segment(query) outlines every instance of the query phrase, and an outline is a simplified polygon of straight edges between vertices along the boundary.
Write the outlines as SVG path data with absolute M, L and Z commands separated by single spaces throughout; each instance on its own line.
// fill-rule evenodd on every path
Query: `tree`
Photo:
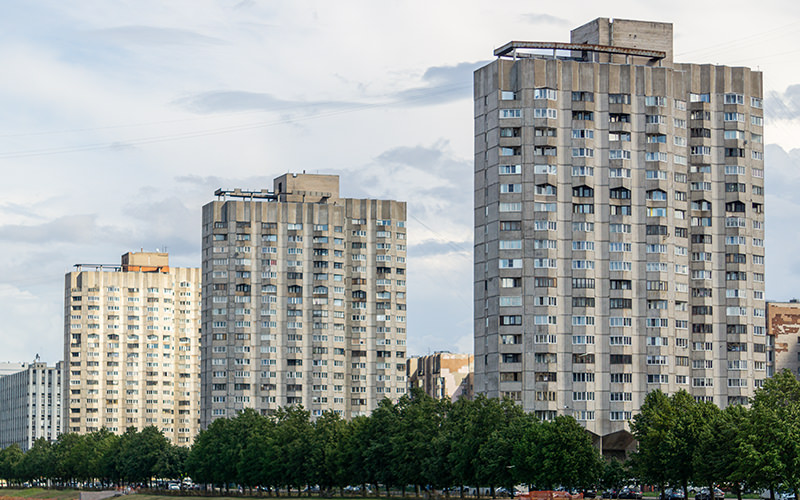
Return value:
M 411 393 L 402 397 L 396 406 L 398 413 L 396 432 L 393 433 L 391 445 L 393 461 L 399 483 L 404 485 L 409 484 L 415 484 L 419 492 L 419 486 L 437 483 L 436 474 L 437 470 L 430 467 L 435 461 L 436 451 L 434 447 L 443 428 L 444 415 L 441 411 L 444 405 L 431 397 L 419 388 L 413 388 Z
M 739 451 L 746 462 L 750 464 L 749 475 L 752 486 L 769 488 L 773 500 L 776 487 L 782 483 L 794 491 L 796 496 L 800 487 L 800 423 L 798 419 L 800 412 L 800 384 L 789 370 L 783 370 L 765 381 L 764 386 L 755 393 L 744 438 L 740 444 Z
M 670 473 L 672 452 L 675 448 L 675 437 L 674 433 L 675 417 L 672 405 L 669 398 L 660 390 L 655 390 L 647 394 L 638 414 L 635 415 L 630 425 L 632 433 L 638 442 L 638 449 L 631 457 L 631 465 L 638 478 L 644 483 L 657 485 L 662 492 L 671 478 Z
M 236 445 L 238 438 L 235 434 L 235 427 L 231 419 L 221 418 L 213 421 L 206 430 L 200 432 L 197 437 L 187 459 L 186 467 L 189 474 L 196 482 L 222 486 L 226 485 L 235 479 L 237 472 L 237 465 L 239 461 L 238 449 Z
M 746 407 L 739 405 L 730 405 L 723 411 L 715 411 L 711 420 L 699 437 L 698 446 L 698 452 L 694 458 L 694 465 L 696 476 L 702 484 L 710 485 L 717 481 L 729 487 L 737 496 L 741 500 L 747 478 L 745 469 L 750 466 L 744 462 L 739 451 L 749 417 L 749 411 Z
M 485 436 L 479 447 L 475 467 L 479 485 L 487 485 L 491 487 L 492 494 L 494 498 L 494 487 L 501 486 L 512 488 L 515 481 L 514 446 L 524 414 L 522 408 L 510 399 L 499 400 L 491 399 L 477 414 L 481 427 L 485 427 Z
M 65 482 L 71 482 L 77 479 L 88 480 L 91 475 L 86 467 L 89 457 L 89 448 L 87 442 L 86 436 L 75 433 L 66 433 L 59 436 L 52 450 L 52 454 L 54 461 L 54 476 Z
M 606 461 L 603 465 L 601 480 L 600 484 L 603 489 L 611 489 L 618 490 L 623 487 L 626 482 L 630 477 L 630 472 L 624 463 L 614 458 L 610 460 Z
M 19 479 L 26 481 L 42 481 L 54 477 L 54 456 L 52 443 L 43 438 L 39 438 L 33 444 L 31 448 L 22 457 L 17 467 L 17 472 Z
M 600 456 L 584 428 L 580 426 L 574 418 L 567 416 L 558 416 L 552 421 L 544 422 L 539 443 L 539 452 L 541 456 L 541 461 L 537 475 L 536 484 L 551 489 L 558 485 L 568 488 L 584 488 L 596 483 L 601 471 L 602 464 Z
M 388 399 L 383 399 L 369 417 L 366 430 L 368 440 L 365 455 L 366 460 L 365 465 L 370 477 L 386 486 L 387 496 L 390 496 L 390 487 L 399 484 L 400 477 L 394 459 L 396 452 L 393 445 L 396 441 L 395 436 L 398 432 L 399 422 L 399 415 L 398 408 Z
M 709 425 L 719 411 L 718 407 L 709 402 L 696 402 L 694 398 L 685 391 L 681 390 L 673 395 L 670 399 L 674 417 L 673 439 L 669 467 L 669 475 L 671 480 L 682 487 L 686 498 L 689 498 L 688 486 L 693 480 L 700 479 L 707 481 L 703 484 L 710 484 L 710 491 L 713 491 L 716 473 L 713 469 L 707 467 L 705 477 L 698 478 L 694 465 L 701 459 L 700 446 L 701 438 L 707 431 Z
M 301 485 L 308 484 L 311 441 L 313 434 L 313 429 L 309 420 L 309 413 L 300 406 L 293 406 L 279 409 L 276 414 L 276 423 L 274 445 L 268 448 L 268 453 L 265 459 L 265 465 L 276 473 L 276 477 L 286 485 L 290 493 L 292 488 L 300 489 Z
M 19 445 L 14 443 L 0 451 L 0 478 L 4 478 L 10 482 L 19 482 L 20 478 L 19 473 L 19 465 L 23 457 L 23 453 Z
M 317 484 L 326 495 L 330 495 L 332 488 L 337 486 L 341 487 L 347 485 L 341 457 L 343 440 L 347 430 L 347 424 L 339 415 L 332 411 L 326 411 L 313 423 L 313 436 L 310 453 L 310 479 L 312 483 Z

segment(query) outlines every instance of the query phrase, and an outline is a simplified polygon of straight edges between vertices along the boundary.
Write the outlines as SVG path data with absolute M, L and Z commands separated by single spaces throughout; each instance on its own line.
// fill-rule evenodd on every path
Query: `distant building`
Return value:
M 800 302 L 795 300 L 788 302 L 767 302 L 767 332 L 773 345 L 768 358 L 770 372 L 775 372 L 787 369 L 800 379 Z
M 62 431 L 62 414 L 63 362 L 58 362 L 54 367 L 42 362 L 33 363 L 15 363 L 25 367 L 11 374 L 0 377 L 0 450 L 15 443 L 24 450 L 28 450 L 36 439 L 43 438 L 53 442 Z
M 0 362 L 0 377 L 11 374 L 16 373 L 23 370 L 27 368 L 28 364 L 24 362 L 20 363 L 10 362 Z
M 286 405 L 302 404 L 314 417 L 329 409 L 346 418 L 370 413 L 384 397 L 396 401 L 406 391 L 406 202 L 389 200 L 340 198 L 338 177 L 333 175 L 286 174 L 274 179 L 273 191 L 216 191 L 218 199 L 203 206 L 202 253 L 203 284 L 202 421 L 203 429 L 217 418 L 234 416 L 245 407 L 267 414 Z
M 438 399 L 448 399 L 455 401 L 461 398 L 473 399 L 473 354 L 455 354 L 447 352 L 438 352 L 434 354 L 409 358 L 407 365 L 407 374 L 409 382 L 409 388 L 416 387 L 423 389 L 426 394 Z
M 200 285 L 200 270 L 196 268 L 170 268 L 168 253 L 141 252 L 124 254 L 120 266 L 78 264 L 75 271 L 66 274 L 65 295 L 65 367 L 68 390 L 64 390 L 65 432 L 89 433 L 104 427 L 115 433 L 122 433 L 129 427 L 140 429 L 150 425 L 157 426 L 174 444 L 189 445 L 197 433 L 199 424 Z

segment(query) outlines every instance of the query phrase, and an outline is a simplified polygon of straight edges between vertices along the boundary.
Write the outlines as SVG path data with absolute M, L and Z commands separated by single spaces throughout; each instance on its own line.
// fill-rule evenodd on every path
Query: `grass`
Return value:
M 79 497 L 79 491 L 67 489 L 63 490 L 50 490 L 39 488 L 28 488 L 24 489 L 0 489 L 0 497 L 10 497 L 19 498 L 40 499 L 67 500 L 77 500 Z

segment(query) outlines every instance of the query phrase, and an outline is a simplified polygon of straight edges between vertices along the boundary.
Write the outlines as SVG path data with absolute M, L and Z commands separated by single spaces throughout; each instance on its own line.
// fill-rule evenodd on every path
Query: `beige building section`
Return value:
M 659 389 L 671 394 L 685 388 L 697 399 L 721 405 L 745 404 L 768 375 L 764 283 L 764 188 L 762 74 L 748 68 L 671 62 L 672 25 L 639 21 L 599 19 L 573 31 L 571 44 L 552 44 L 567 50 L 530 51 L 548 44 L 514 41 L 497 50 L 498 59 L 475 72 L 474 92 L 475 116 L 475 391 L 490 396 L 509 396 L 544 420 L 571 414 L 591 431 L 607 453 L 623 452 L 632 445 L 628 424 L 649 391 Z
M 168 253 L 141 252 L 123 254 L 120 266 L 78 264 L 65 278 L 65 352 L 64 427 L 67 432 L 89 433 L 104 427 L 116 433 L 122 433 L 129 427 L 157 426 L 174 444 L 190 445 L 199 429 L 200 403 L 200 309 L 201 293 L 200 270 L 196 268 L 169 268 Z
M 796 377 L 800 378 L 800 302 L 796 301 L 788 302 L 771 302 L 767 304 L 767 330 L 773 343 L 772 354 L 775 358 L 770 360 L 774 366 L 775 372 L 787 369 L 793 373 Z
M 438 352 L 430 355 L 409 358 L 407 371 L 409 383 L 409 387 L 418 387 L 432 397 L 439 399 L 449 399 L 454 402 L 461 398 L 472 399 L 473 395 L 473 354 L 456 354 L 445 352 Z
M 266 415 L 283 406 L 301 404 L 315 417 L 330 409 L 346 418 L 370 413 L 382 398 L 398 399 L 406 390 L 406 203 L 389 200 L 339 198 L 339 176 L 302 174 L 286 174 L 274 179 L 273 191 L 217 190 L 218 199 L 203 207 L 203 279 L 202 424 L 204 428 L 216 418 L 231 417 L 244 408 L 254 408 Z

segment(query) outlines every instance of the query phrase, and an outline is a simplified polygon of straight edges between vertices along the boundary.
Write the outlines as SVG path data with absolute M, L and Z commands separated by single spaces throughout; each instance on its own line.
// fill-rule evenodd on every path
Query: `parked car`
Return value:
M 709 488 L 702 488 L 695 496 L 695 500 L 721 500 L 725 499 L 725 493 L 721 489 L 714 487 L 714 495 L 713 499 L 711 497 L 709 493 Z
M 640 488 L 633 486 L 623 487 L 619 492 L 618 497 L 620 499 L 641 500 L 643 496 Z
M 603 491 L 602 496 L 603 499 L 614 499 L 618 498 L 618 491 L 615 489 L 611 488 Z
M 669 488 L 664 491 L 664 500 L 685 500 L 685 496 L 683 490 L 678 488 Z
M 591 488 L 583 490 L 583 495 L 584 499 L 593 499 L 597 497 L 598 493 L 597 489 Z

